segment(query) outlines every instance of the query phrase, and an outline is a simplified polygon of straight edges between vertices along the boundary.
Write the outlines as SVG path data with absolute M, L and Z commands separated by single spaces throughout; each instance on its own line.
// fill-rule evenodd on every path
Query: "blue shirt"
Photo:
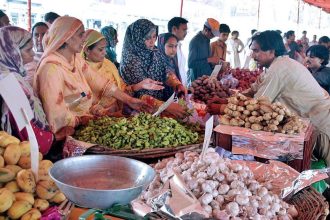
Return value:
M 210 56 L 211 54 L 210 43 L 210 39 L 209 39 L 200 31 L 196 36 L 192 38 L 189 45 L 188 66 L 189 69 L 188 74 L 188 84 L 189 84 L 193 81 L 199 77 L 203 75 L 210 75 L 212 72 L 212 68 L 210 64 L 209 64 L 207 60 Z

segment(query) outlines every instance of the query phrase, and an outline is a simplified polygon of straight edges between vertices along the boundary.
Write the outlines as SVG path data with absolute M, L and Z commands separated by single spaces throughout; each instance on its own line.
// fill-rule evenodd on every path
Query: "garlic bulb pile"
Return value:
M 142 199 L 148 204 L 151 198 L 160 192 L 163 185 L 171 175 L 173 170 L 181 174 L 187 186 L 193 193 L 200 202 L 205 211 L 214 218 L 223 220 L 228 219 L 276 219 L 281 220 L 288 219 L 292 219 L 297 213 L 296 209 L 292 206 L 283 201 L 276 195 L 272 193 L 270 184 L 262 185 L 254 179 L 254 175 L 248 167 L 227 159 L 221 158 L 211 147 L 205 155 L 203 160 L 201 160 L 199 154 L 195 152 L 176 153 L 175 158 L 166 158 L 154 165 L 157 174 L 155 178 L 148 188 L 142 195 Z

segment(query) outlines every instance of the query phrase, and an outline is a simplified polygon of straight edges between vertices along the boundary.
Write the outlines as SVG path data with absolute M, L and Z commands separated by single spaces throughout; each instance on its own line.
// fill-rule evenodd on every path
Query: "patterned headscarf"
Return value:
M 107 42 L 106 53 L 106 58 L 113 62 L 117 62 L 116 45 L 117 32 L 115 28 L 113 26 L 109 25 L 110 26 L 106 26 L 101 29 L 101 33 L 105 38 Z
M 125 35 L 122 55 L 122 59 L 120 67 L 120 73 L 123 79 L 130 85 L 138 83 L 147 78 L 150 78 L 164 83 L 166 89 L 158 91 L 142 90 L 135 93 L 136 97 L 146 94 L 150 95 L 161 100 L 166 100 L 171 94 L 170 88 L 165 85 L 167 73 L 171 71 L 166 64 L 164 57 L 159 50 L 155 49 L 148 49 L 145 44 L 146 37 L 155 30 L 157 34 L 157 26 L 150 21 L 146 19 L 140 19 L 129 25 Z
M 157 46 L 159 50 L 165 57 L 166 63 L 169 67 L 173 69 L 173 71 L 176 75 L 179 80 L 181 81 L 181 78 L 178 66 L 178 59 L 176 54 L 175 57 L 170 57 L 166 55 L 165 50 L 165 43 L 166 45 L 165 38 L 166 36 L 171 35 L 167 40 L 173 36 L 174 37 L 177 39 L 174 34 L 169 33 L 166 33 L 158 35 L 158 39 Z
M 57 18 L 51 26 L 43 38 L 44 52 L 39 63 L 41 63 L 42 59 L 43 59 L 56 51 L 68 40 L 72 37 L 83 24 L 79 19 L 72 17 L 67 16 L 64 16 Z
M 0 79 L 10 73 L 13 73 L 19 82 L 30 103 L 31 107 L 34 112 L 34 120 L 39 128 L 44 128 L 49 127 L 40 101 L 35 95 L 32 88 L 23 78 L 25 75 L 25 71 L 23 65 L 23 61 L 21 55 L 20 49 L 24 47 L 28 42 L 32 40 L 31 34 L 27 31 L 21 28 L 13 26 L 7 26 L 0 29 Z M 7 106 L 3 104 L 2 109 L 2 117 L 1 115 L 2 128 L 8 131 L 10 130 L 9 112 Z
M 27 31 L 21 28 L 13 26 L 7 26 L 2 28 L 1 27 L 0 38 L 0 74 L 2 75 L 6 73 L 12 72 L 20 74 L 21 76 L 25 76 L 25 72 L 21 55 L 20 50 L 23 46 L 25 46 L 28 42 L 32 40 L 31 34 Z

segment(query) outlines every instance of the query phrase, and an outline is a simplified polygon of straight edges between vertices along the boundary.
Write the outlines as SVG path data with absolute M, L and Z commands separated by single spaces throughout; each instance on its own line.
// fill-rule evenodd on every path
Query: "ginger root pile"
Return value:
M 226 113 L 220 119 L 220 123 L 225 125 L 238 126 L 252 129 L 258 131 L 277 132 L 285 134 L 291 134 L 300 133 L 304 126 L 303 122 L 288 109 L 283 105 L 279 102 L 271 103 L 268 98 L 264 97 L 260 97 L 259 99 L 251 99 L 239 93 L 228 99 L 228 104 L 224 111 Z

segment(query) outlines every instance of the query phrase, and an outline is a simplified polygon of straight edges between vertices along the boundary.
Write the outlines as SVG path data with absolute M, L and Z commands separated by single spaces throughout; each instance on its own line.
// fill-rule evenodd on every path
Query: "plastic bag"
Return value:
M 234 78 L 232 74 L 227 74 L 229 75 L 225 75 L 221 78 L 220 82 L 224 87 L 228 88 L 233 89 L 237 88 L 239 81 L 235 78 Z
M 325 180 L 322 180 L 312 184 L 312 187 L 318 191 L 318 192 L 322 194 L 328 187 L 328 185 Z M 312 161 L 311 168 L 312 169 L 322 169 L 327 167 L 327 166 L 324 160 L 321 160 L 317 161 Z

